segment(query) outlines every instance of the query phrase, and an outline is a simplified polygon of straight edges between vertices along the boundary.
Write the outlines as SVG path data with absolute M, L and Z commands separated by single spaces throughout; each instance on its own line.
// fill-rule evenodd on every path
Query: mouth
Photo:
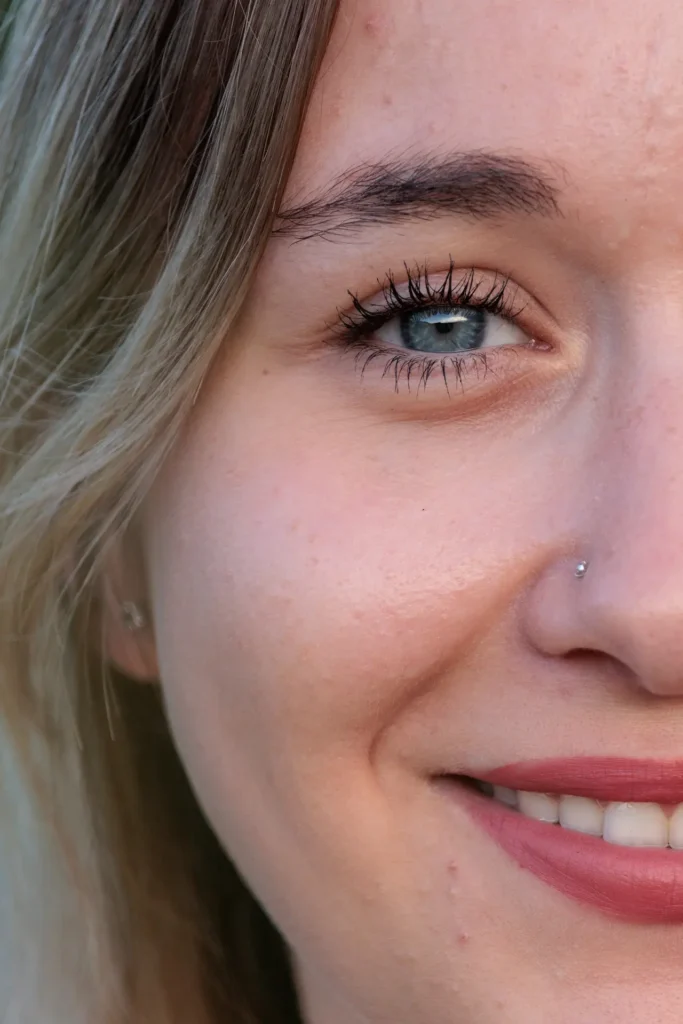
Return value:
M 564 895 L 613 917 L 641 923 L 683 923 L 683 762 L 669 763 L 609 758 L 584 758 L 520 763 L 499 768 L 483 777 L 444 775 L 435 778 L 448 797 L 466 810 L 478 825 L 521 867 Z

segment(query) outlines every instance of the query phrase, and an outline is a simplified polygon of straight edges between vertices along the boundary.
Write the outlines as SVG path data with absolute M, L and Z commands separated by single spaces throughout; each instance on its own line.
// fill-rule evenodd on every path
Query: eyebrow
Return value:
M 445 157 L 422 157 L 363 165 L 345 171 L 319 194 L 297 206 L 291 206 L 279 212 L 273 231 L 275 235 L 293 236 L 300 240 L 342 232 L 355 232 L 373 225 L 392 224 L 409 219 L 429 219 L 450 214 L 477 220 L 513 215 L 553 217 L 561 214 L 558 199 L 561 191 L 559 179 L 529 161 L 492 152 L 477 151 L 459 153 Z

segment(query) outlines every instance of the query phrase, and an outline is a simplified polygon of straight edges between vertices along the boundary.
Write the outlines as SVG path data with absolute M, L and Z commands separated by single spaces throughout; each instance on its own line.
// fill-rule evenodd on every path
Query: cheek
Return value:
M 527 445 L 519 445 L 516 461 L 494 441 L 483 459 L 480 446 L 461 444 L 456 465 L 452 432 L 423 437 L 415 425 L 373 424 L 293 398 L 284 406 L 268 401 L 228 401 L 224 391 L 216 403 L 208 402 L 156 483 L 147 505 L 147 557 L 164 698 L 174 739 L 203 810 L 234 861 L 287 935 L 317 950 L 321 934 L 309 934 L 311 922 L 360 916 L 356 928 L 368 928 L 368 900 L 380 916 L 375 890 L 378 867 L 392 849 L 391 884 L 410 891 L 400 851 L 423 840 L 404 836 L 405 807 L 415 802 L 420 823 L 432 812 L 413 746 L 399 737 L 400 766 L 385 739 L 422 695 L 441 685 L 453 693 L 457 712 L 471 691 L 478 642 L 508 611 L 520 578 L 509 569 L 538 527 L 538 517 L 529 510 L 544 498 L 532 481 L 553 478 L 530 463 Z M 408 922 L 413 935 L 417 913 L 427 914 L 422 902 Z M 439 889 L 439 914 L 446 905 Z M 256 389 L 235 388 L 251 397 Z
M 417 691 L 462 659 L 472 638 L 500 618 L 510 600 L 510 560 L 530 534 L 527 508 L 510 493 L 501 500 L 500 475 L 490 461 L 462 457 L 455 482 L 451 443 L 436 441 L 428 465 L 423 455 L 419 476 L 413 468 L 421 461 L 392 438 L 386 458 L 379 443 L 372 450 L 345 434 L 345 444 L 323 429 L 278 441 L 252 436 L 249 448 L 212 447 L 198 431 L 158 488 L 150 533 L 161 673 L 166 684 L 192 693 L 193 715 L 225 715 L 225 725 L 239 747 L 248 736 L 249 755 L 281 759 L 277 770 L 294 769 L 285 759 L 303 751 L 307 760 L 366 753 L 373 737 Z M 519 488 L 524 489 L 525 474 L 516 472 Z
M 469 537 L 481 561 L 465 560 L 443 534 L 443 512 L 426 523 L 428 506 L 403 473 L 354 452 L 353 444 L 332 461 L 329 452 L 337 449 L 331 437 L 319 436 L 316 445 L 259 443 L 259 454 L 204 444 L 199 433 L 159 483 L 150 509 L 148 547 L 160 670 L 168 715 L 176 744 L 205 814 L 233 859 L 288 934 L 305 937 L 307 921 L 325 920 L 331 912 L 329 878 L 340 895 L 335 919 L 343 921 L 350 892 L 363 901 L 388 848 L 398 850 L 395 819 L 372 762 L 373 744 L 414 698 L 450 667 L 491 612 L 491 566 L 482 555 L 483 535 Z M 468 535 L 461 508 L 444 518 L 459 520 L 463 537 Z M 319 889 L 310 885 L 313 871 L 321 880 Z

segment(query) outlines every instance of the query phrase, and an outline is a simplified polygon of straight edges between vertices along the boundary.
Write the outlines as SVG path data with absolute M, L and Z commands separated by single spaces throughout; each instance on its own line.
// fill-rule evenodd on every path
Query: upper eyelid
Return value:
M 405 263 L 406 280 L 397 285 L 394 274 L 390 271 L 386 275 L 384 284 L 378 280 L 378 290 L 368 299 L 359 300 L 357 294 L 349 291 L 355 315 L 349 310 L 338 310 L 338 323 L 341 329 L 362 329 L 362 325 L 375 321 L 375 328 L 406 309 L 434 305 L 484 306 L 497 292 L 501 314 L 513 320 L 521 315 L 528 304 L 528 294 L 508 275 L 499 272 L 471 267 L 457 268 L 451 256 L 448 270 L 435 272 L 417 265 L 413 273 Z M 520 291 L 524 296 L 524 301 L 519 304 L 516 300 Z M 435 277 L 442 283 L 436 288 L 432 282 Z

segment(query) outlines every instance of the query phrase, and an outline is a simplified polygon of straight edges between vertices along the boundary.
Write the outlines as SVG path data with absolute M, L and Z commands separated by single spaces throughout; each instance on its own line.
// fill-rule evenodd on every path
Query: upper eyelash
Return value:
M 493 315 L 502 315 L 514 321 L 524 310 L 515 307 L 514 296 L 510 295 L 511 279 L 496 273 L 493 283 L 484 294 L 479 294 L 482 279 L 473 268 L 455 283 L 453 279 L 455 265 L 451 257 L 447 273 L 439 287 L 432 286 L 427 268 L 419 269 L 414 274 L 405 263 L 407 290 L 404 294 L 396 286 L 394 275 L 390 271 L 382 288 L 383 301 L 380 308 L 370 309 L 364 305 L 353 292 L 348 291 L 356 313 L 338 312 L 337 332 L 349 344 L 369 337 L 382 326 L 395 316 L 428 306 L 445 307 L 459 306 L 484 309 Z

